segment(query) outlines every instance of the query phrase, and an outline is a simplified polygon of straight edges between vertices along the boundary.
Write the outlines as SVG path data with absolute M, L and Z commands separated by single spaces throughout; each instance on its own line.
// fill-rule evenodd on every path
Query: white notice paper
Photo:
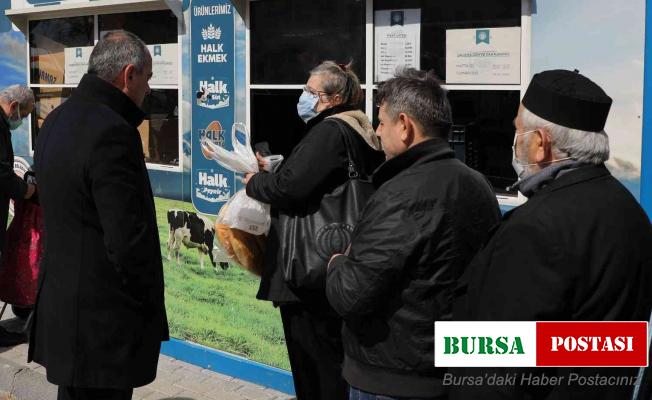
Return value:
M 421 9 L 400 9 L 398 10 L 381 10 L 375 12 L 375 81 L 381 82 L 393 77 L 397 67 L 404 66 L 420 69 L 420 41 Z
M 460 29 L 446 30 L 446 84 L 520 84 L 521 64 L 521 27 L 510 27 L 506 28 Z
M 87 72 L 90 55 L 94 47 L 95 46 L 86 46 L 84 47 L 79 47 L 65 48 L 64 51 L 65 66 L 64 75 L 64 84 L 78 84 L 82 77 Z
M 170 44 L 163 44 L 147 45 L 148 49 L 152 58 L 152 70 L 153 76 L 149 83 L 151 85 L 178 85 L 178 46 L 175 42 Z M 78 84 L 83 75 L 87 72 L 90 55 L 94 47 L 89 46 L 85 47 L 64 48 L 65 62 L 65 84 Z
M 149 45 L 147 46 L 152 57 L 152 78 L 149 83 L 152 85 L 178 85 L 178 47 L 177 43 L 171 43 L 169 44 L 163 44 Z

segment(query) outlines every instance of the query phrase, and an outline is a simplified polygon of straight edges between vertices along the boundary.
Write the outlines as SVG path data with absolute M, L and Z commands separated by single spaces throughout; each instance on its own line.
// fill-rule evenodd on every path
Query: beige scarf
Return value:
M 336 114 L 327 118 L 338 118 L 346 123 L 363 138 L 366 143 L 375 150 L 381 151 L 382 147 L 379 139 L 376 135 L 372 125 L 365 113 L 359 110 L 353 110 Z

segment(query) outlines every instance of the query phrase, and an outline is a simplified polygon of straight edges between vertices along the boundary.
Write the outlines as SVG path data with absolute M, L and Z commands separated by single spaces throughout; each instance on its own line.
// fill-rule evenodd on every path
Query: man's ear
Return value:
M 114 85 L 122 89 L 127 88 L 131 86 L 131 82 L 133 78 L 135 72 L 135 68 L 133 64 L 129 64 L 122 69 L 114 81 Z
M 125 67 L 125 80 L 126 78 L 125 84 L 129 83 L 128 84 L 130 85 L 133 80 L 134 76 L 134 75 L 136 72 L 134 65 L 130 64 Z
M 407 114 L 403 113 L 399 113 L 397 123 L 401 133 L 400 140 L 409 147 L 414 139 L 414 128 L 411 120 Z
M 534 139 L 537 147 L 534 160 L 533 161 L 537 163 L 546 163 L 552 161 L 552 142 L 551 137 L 548 131 L 544 128 L 540 128 L 535 131 Z

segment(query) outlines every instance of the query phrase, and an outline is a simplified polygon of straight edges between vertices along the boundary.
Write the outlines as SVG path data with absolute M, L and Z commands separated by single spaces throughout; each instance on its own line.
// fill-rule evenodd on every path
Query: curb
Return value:
M 42 374 L 24 366 L 19 365 L 12 361 L 0 356 L 0 399 L 5 400 L 56 400 L 57 394 L 57 387 L 47 381 L 46 377 Z

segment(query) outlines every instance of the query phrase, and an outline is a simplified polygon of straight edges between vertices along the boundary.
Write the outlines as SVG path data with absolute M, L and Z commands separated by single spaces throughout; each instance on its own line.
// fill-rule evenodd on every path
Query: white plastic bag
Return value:
M 228 170 L 238 173 L 254 173 L 258 172 L 258 165 L 256 157 L 250 145 L 250 135 L 246 126 L 242 123 L 237 122 L 233 124 L 231 134 L 234 151 L 230 151 L 214 143 L 206 138 L 202 138 L 201 145 L 203 154 L 212 159 Z M 238 140 L 237 135 L 238 127 L 242 128 L 246 142 L 243 144 Z
M 237 192 L 225 205 L 226 211 L 219 222 L 234 228 L 256 235 L 267 235 L 271 224 L 270 211 L 270 206 L 249 197 L 244 189 Z M 241 123 L 234 123 L 232 127 L 232 140 L 234 151 L 229 151 L 204 138 L 201 142 L 202 152 L 208 157 L 229 170 L 238 173 L 258 173 L 258 165 L 256 157 L 250 145 L 250 135 L 246 126 Z M 239 141 L 236 134 L 239 126 L 242 130 L 245 140 L 244 144 Z
M 225 205 L 227 208 L 222 219 L 221 223 L 227 225 L 231 228 L 236 228 L 255 235 L 260 235 L 267 234 L 271 225 L 270 209 L 269 205 L 258 201 L 248 196 L 243 188 L 235 194 Z

